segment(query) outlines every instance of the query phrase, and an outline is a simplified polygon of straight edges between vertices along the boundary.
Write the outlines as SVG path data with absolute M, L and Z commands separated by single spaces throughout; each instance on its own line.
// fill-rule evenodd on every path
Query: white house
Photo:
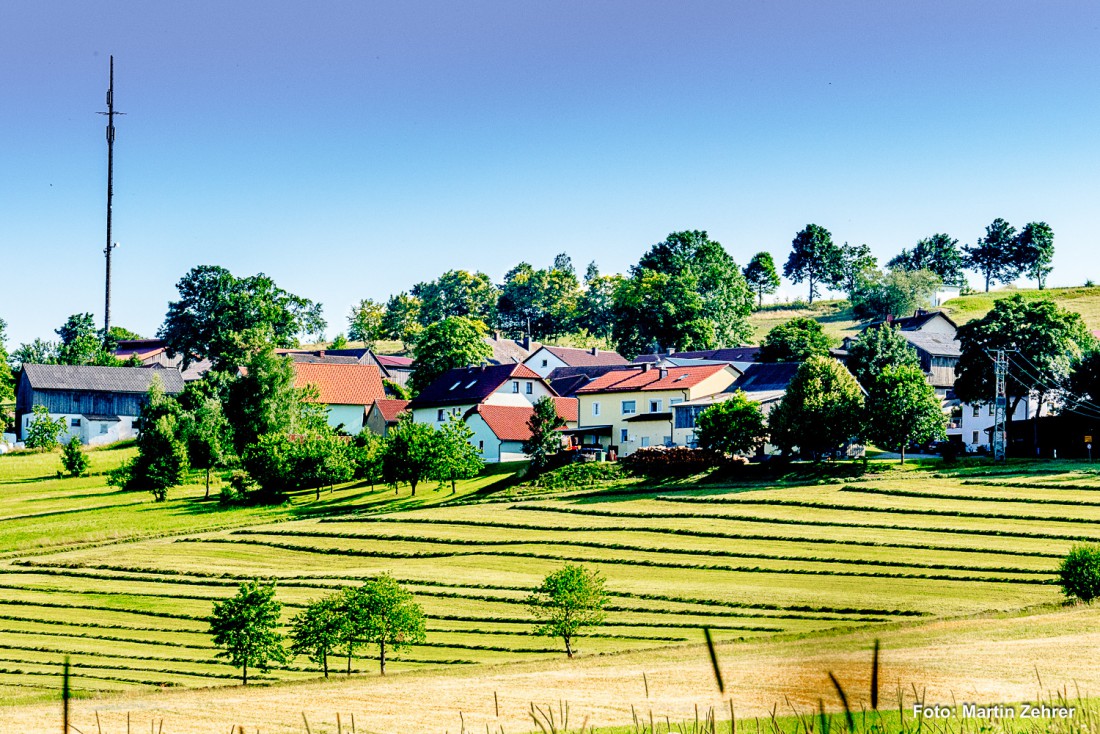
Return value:
M 323 404 L 327 407 L 327 421 L 330 426 L 341 429 L 351 435 L 356 435 L 364 429 L 366 412 L 376 401 L 385 397 L 381 372 L 377 366 L 365 364 L 340 364 L 309 362 L 294 362 L 295 386 L 300 389 L 309 386 L 317 390 L 316 402 Z
M 482 404 L 528 408 L 544 396 L 558 396 L 539 375 L 523 364 L 513 363 L 498 365 L 486 365 L 449 370 L 426 387 L 408 405 L 415 422 L 440 426 L 452 415 L 464 416 L 471 408 Z
M 482 403 L 468 410 L 464 419 L 473 432 L 472 442 L 481 452 L 485 463 L 521 461 L 529 458 L 523 451 L 523 443 L 532 437 L 528 423 L 534 412 L 533 406 L 494 405 Z M 565 441 L 565 432 L 577 425 L 577 398 L 554 398 L 559 414 L 567 424 L 562 436 Z
M 626 365 L 630 363 L 617 352 L 606 350 L 600 350 L 594 347 L 590 349 L 558 347 L 542 345 L 525 360 L 524 364 L 545 379 L 556 369 L 570 367 L 598 367 L 603 366 Z

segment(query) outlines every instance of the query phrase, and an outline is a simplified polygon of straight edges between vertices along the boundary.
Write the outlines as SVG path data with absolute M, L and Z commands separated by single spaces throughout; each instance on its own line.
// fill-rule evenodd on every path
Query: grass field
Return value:
M 232 595 L 241 579 L 276 578 L 286 619 L 319 594 L 389 570 L 415 593 L 428 617 L 428 643 L 395 656 L 393 672 L 449 670 L 517 663 L 553 663 L 563 657 L 558 641 L 536 636 L 523 599 L 544 575 L 566 562 L 582 562 L 606 575 L 612 598 L 608 623 L 579 644 L 583 656 L 673 650 L 699 641 L 699 627 L 710 627 L 721 642 L 742 644 L 801 639 L 918 624 L 939 618 L 1010 613 L 1060 601 L 1053 574 L 1060 557 L 1078 540 L 1100 540 L 1100 475 L 1085 464 L 1044 465 L 1042 474 L 998 473 L 978 468 L 945 473 L 915 467 L 826 484 L 760 486 L 672 485 L 510 499 L 489 492 L 501 473 L 464 483 L 457 495 L 422 484 L 415 499 L 402 490 L 350 485 L 319 497 L 307 492 L 278 507 L 222 509 L 197 484 L 174 490 L 166 503 L 107 487 L 101 473 L 84 479 L 57 479 L 57 454 L 0 457 L 0 700 L 11 706 L 56 696 L 58 666 L 67 654 L 73 661 L 75 691 L 85 697 L 234 684 L 237 672 L 214 656 L 204 621 L 214 601 Z M 303 658 L 257 678 L 257 682 L 299 682 L 319 675 Z M 131 455 L 131 449 L 92 452 L 92 472 L 102 472 Z M 357 658 L 352 668 L 357 675 L 377 677 L 374 661 Z

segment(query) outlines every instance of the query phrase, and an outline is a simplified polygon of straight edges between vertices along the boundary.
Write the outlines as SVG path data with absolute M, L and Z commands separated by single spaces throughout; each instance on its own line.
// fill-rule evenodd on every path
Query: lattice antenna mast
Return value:
M 109 345 L 109 338 L 111 315 L 111 252 L 118 244 L 112 242 L 112 211 L 113 189 L 113 150 L 115 135 L 114 116 L 126 113 L 116 112 L 113 101 L 114 91 L 113 79 L 114 75 L 113 54 L 110 58 L 110 69 L 109 86 L 106 97 L 107 111 L 97 113 L 107 116 L 106 138 L 108 149 L 106 228 L 106 240 L 105 255 L 106 259 L 105 288 L 104 329 L 103 333 L 104 343 Z
M 1008 362 L 1006 350 L 996 350 L 994 354 L 995 370 L 994 420 L 992 439 L 994 461 L 1002 461 L 1006 460 L 1007 434 L 1007 393 L 1006 388 L 1008 368 Z

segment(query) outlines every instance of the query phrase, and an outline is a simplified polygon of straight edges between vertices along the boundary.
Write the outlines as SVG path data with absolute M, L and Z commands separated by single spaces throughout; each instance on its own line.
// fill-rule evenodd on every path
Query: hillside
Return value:
M 964 296 L 947 301 L 941 308 L 959 324 L 982 318 L 992 308 L 995 301 L 1018 294 L 1027 299 L 1051 298 L 1062 307 L 1081 314 L 1090 330 L 1100 330 L 1100 287 L 1090 287 L 1049 288 L 1041 291 L 1036 289 L 1006 289 Z M 749 320 L 755 329 L 754 340 L 758 343 L 771 328 L 794 317 L 807 316 L 815 319 L 821 323 L 826 333 L 838 344 L 844 337 L 856 334 L 860 326 L 846 300 L 820 300 L 809 306 L 803 304 L 793 307 L 783 304 L 771 305 L 753 313 Z

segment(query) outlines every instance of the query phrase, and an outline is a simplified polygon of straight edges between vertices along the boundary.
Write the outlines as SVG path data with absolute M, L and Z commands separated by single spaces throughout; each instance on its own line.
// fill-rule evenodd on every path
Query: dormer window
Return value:
M 455 383 L 448 389 L 452 391 L 456 389 L 461 385 L 461 381 Z
M 477 380 L 476 379 L 466 384 L 466 389 L 470 389 L 471 388 L 476 384 Z

